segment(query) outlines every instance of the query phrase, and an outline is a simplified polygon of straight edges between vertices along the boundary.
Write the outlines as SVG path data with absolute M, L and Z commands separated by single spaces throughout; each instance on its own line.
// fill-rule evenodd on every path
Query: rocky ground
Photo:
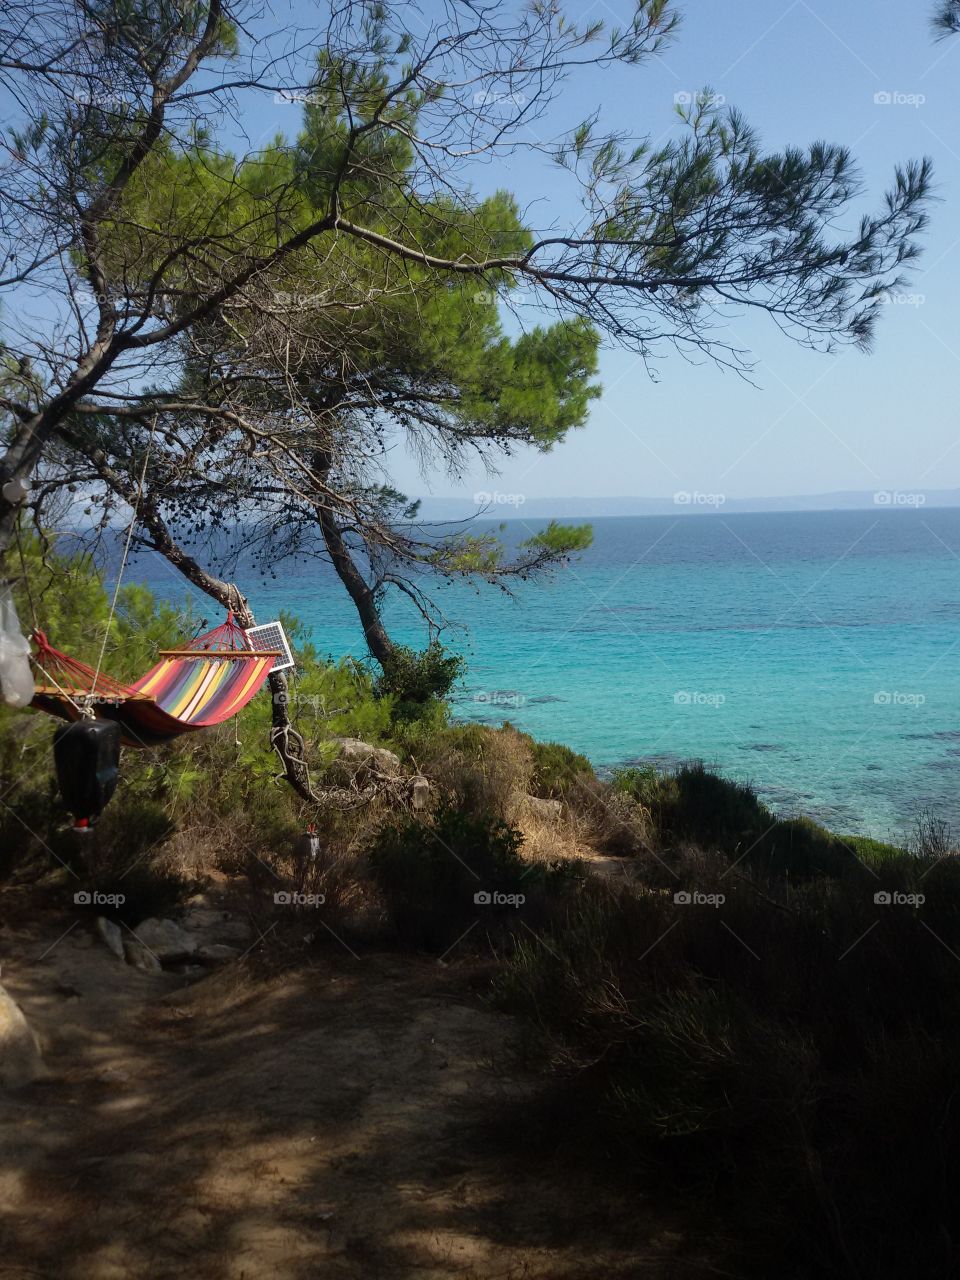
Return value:
M 509 1020 L 483 1006 L 465 972 L 418 958 L 326 952 L 310 965 L 270 976 L 257 960 L 259 945 L 231 911 L 224 886 L 193 906 L 184 923 L 199 944 L 223 948 L 216 967 L 185 954 L 168 969 L 120 962 L 88 921 L 18 919 L 0 927 L 0 981 L 25 1014 L 42 1047 L 44 1074 L 31 1083 L 0 1090 L 0 1277 L 4 1280 L 128 1280 L 180 1280 L 308 1280 L 401 1280 L 638 1277 L 660 1280 L 724 1274 L 698 1256 L 682 1227 L 616 1181 L 518 1147 L 510 1118 L 532 1100 L 535 1084 L 504 1065 L 503 1050 L 514 1029 Z M 253 946 L 246 960 L 228 955 Z

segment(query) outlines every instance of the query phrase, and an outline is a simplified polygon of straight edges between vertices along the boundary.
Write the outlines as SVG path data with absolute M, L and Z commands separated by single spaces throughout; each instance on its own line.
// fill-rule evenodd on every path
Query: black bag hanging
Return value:
M 75 828 L 86 829 L 97 819 L 112 796 L 117 785 L 121 740 L 120 725 L 114 721 L 85 718 L 58 728 L 53 739 L 54 758 L 59 789 L 66 809 L 75 817 Z

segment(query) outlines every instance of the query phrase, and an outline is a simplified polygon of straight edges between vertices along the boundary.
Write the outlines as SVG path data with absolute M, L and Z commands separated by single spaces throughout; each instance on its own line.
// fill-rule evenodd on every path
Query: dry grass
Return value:
M 418 761 L 422 772 L 431 780 L 439 796 L 471 814 L 489 816 L 512 822 L 518 815 L 534 778 L 534 758 L 530 740 L 510 727 L 491 729 L 483 725 L 458 726 L 440 734 Z

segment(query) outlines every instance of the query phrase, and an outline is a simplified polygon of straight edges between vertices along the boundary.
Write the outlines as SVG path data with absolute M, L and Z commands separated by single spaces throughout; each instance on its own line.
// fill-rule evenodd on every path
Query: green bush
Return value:
M 463 670 L 464 660 L 460 655 L 448 653 L 438 640 L 433 640 L 423 651 L 417 652 L 405 646 L 396 646 L 391 655 L 382 665 L 382 671 L 375 683 L 375 691 L 378 696 L 392 695 L 398 707 L 421 706 L 446 697 Z
M 838 837 L 858 858 L 866 864 L 874 866 L 880 866 L 890 859 L 898 859 L 903 857 L 906 851 L 903 847 L 897 846 L 865 836 L 842 835 Z
M 474 896 L 480 893 L 518 894 L 527 868 L 519 855 L 523 837 L 517 829 L 497 819 L 476 819 L 450 807 L 442 807 L 430 823 L 411 820 L 380 830 L 368 850 L 369 865 L 386 903 L 392 925 L 402 944 L 430 951 L 444 951 L 477 919 L 490 927 L 518 908 L 477 903 Z
M 744 842 L 757 838 L 773 822 L 773 816 L 748 786 L 724 778 L 707 770 L 701 762 L 681 766 L 675 773 L 664 774 L 653 766 L 618 769 L 614 773 L 610 783 L 614 790 L 631 798 L 648 810 L 660 840 L 666 843 L 688 842 L 707 848 L 721 848 L 732 854 Z
M 532 793 L 538 797 L 565 800 L 575 797 L 583 783 L 593 779 L 595 775 L 592 765 L 586 757 L 561 744 L 553 742 L 541 742 L 531 739 L 534 767 L 531 788 Z
M 960 953 L 960 861 L 933 864 L 907 856 L 886 862 L 880 879 L 861 867 L 839 878 L 756 884 L 729 876 L 726 855 L 701 856 L 678 886 L 724 897 L 719 906 L 676 902 L 674 893 L 597 883 L 563 904 L 537 936 L 522 938 L 496 986 L 497 1001 L 539 1030 L 536 1059 L 554 1075 L 553 1110 L 536 1121 L 553 1144 L 562 1133 L 575 1160 L 616 1161 L 622 1177 L 670 1184 L 713 1207 L 713 1230 L 738 1239 L 750 1262 L 731 1258 L 731 1274 L 789 1275 L 804 1280 L 863 1274 L 882 1280 L 943 1280 L 957 1273 L 960 1251 L 950 1226 L 960 1185 L 960 1117 L 952 1103 L 960 1055 L 960 995 L 955 956 Z M 879 891 L 926 895 L 926 905 L 877 905 Z
M 771 876 L 804 879 L 820 876 L 837 877 L 853 869 L 858 857 L 849 844 L 812 820 L 802 817 L 788 820 L 778 820 L 762 833 L 748 852 L 747 858 L 753 866 Z

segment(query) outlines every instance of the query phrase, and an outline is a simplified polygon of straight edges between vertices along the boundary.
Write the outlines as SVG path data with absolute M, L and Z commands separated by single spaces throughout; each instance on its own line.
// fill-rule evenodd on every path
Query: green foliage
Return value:
M 423 651 L 417 652 L 405 646 L 395 646 L 389 657 L 382 664 L 383 669 L 373 688 L 380 698 L 389 695 L 394 699 L 397 711 L 412 704 L 417 708 L 444 699 L 463 671 L 464 661 L 461 656 L 447 652 L 438 640 L 433 640 Z
M 839 876 L 852 869 L 857 856 L 847 843 L 820 825 L 805 817 L 777 821 L 759 835 L 748 853 L 748 859 L 755 868 L 772 876 L 808 879 L 818 876 Z
M 780 888 L 728 876 L 726 858 L 720 854 L 696 859 L 676 887 L 724 897 L 719 906 L 683 904 L 667 893 L 595 881 L 574 898 L 557 902 L 552 920 L 518 943 L 496 987 L 497 1000 L 541 1030 L 536 1058 L 557 1075 L 549 1113 L 537 1118 L 553 1149 L 559 1133 L 579 1163 L 592 1156 L 606 1168 L 614 1159 L 623 1176 L 668 1184 L 713 1209 L 705 1227 L 736 1238 L 763 1275 L 847 1276 L 851 1257 L 866 1274 L 888 1280 L 955 1275 L 957 1248 L 946 1235 L 960 1186 L 960 1123 L 952 1105 L 960 1046 L 960 997 L 954 955 L 960 951 L 960 867 L 907 857 L 887 860 L 880 880 L 867 871 Z M 876 906 L 874 895 L 879 891 L 927 894 L 926 905 Z M 727 1271 L 743 1275 L 742 1258 L 733 1258 Z
M 523 837 L 517 829 L 495 819 L 475 819 L 447 806 L 437 811 L 431 824 L 413 820 L 380 830 L 368 851 L 372 872 L 387 905 L 391 922 L 403 945 L 440 952 L 451 946 L 469 925 L 479 919 L 491 926 L 517 908 L 478 904 L 473 899 L 478 892 L 523 893 L 522 883 L 527 869 L 519 855 Z
M 624 767 L 616 769 L 611 778 L 611 786 L 615 791 L 635 800 L 654 812 L 672 803 L 676 804 L 677 792 L 675 779 L 670 775 L 662 774 L 654 765 L 635 767 Z
M 839 876 L 849 871 L 858 856 L 873 860 L 885 851 L 894 856 L 899 852 L 876 841 L 842 839 L 808 818 L 777 819 L 749 786 L 717 776 L 697 762 L 666 775 L 652 766 L 616 769 L 610 782 L 614 791 L 635 801 L 650 813 L 659 843 L 685 843 L 719 850 L 769 876 L 805 879 L 822 875 Z
M 774 821 L 773 816 L 748 786 L 717 776 L 698 762 L 680 767 L 674 774 L 663 774 L 651 766 L 616 770 L 612 779 L 613 789 L 635 800 L 649 810 L 661 840 L 667 842 L 689 842 L 708 848 L 721 848 L 731 853 L 760 836 Z
M 531 739 L 534 761 L 534 772 L 531 786 L 532 794 L 542 797 L 564 800 L 576 795 L 578 784 L 595 777 L 593 767 L 586 757 L 561 744 L 552 742 L 538 742 Z
M 562 525 L 552 519 L 546 528 L 521 544 L 525 548 L 548 552 L 555 558 L 566 559 L 574 553 L 588 549 L 592 545 L 593 537 L 592 526 L 586 524 L 578 525 Z
M 902 847 L 868 837 L 860 836 L 843 835 L 838 837 L 860 860 L 869 865 L 876 866 L 881 866 L 890 859 L 901 859 L 907 851 Z
M 45 549 L 36 535 L 23 538 L 23 567 L 16 549 L 8 555 L 8 570 L 15 579 L 14 595 L 22 626 L 28 630 L 36 623 L 55 647 L 96 668 L 103 650 L 102 670 L 125 682 L 141 676 L 157 662 L 157 650 L 183 642 L 194 631 L 195 621 L 189 609 L 179 610 L 156 599 L 146 586 L 131 583 L 121 587 L 114 616 L 110 619 L 110 600 L 104 586 L 103 575 L 87 556 L 60 552 L 53 546 Z
M 277 785 L 278 761 L 268 742 L 272 709 L 266 689 L 249 703 L 232 723 L 190 735 L 150 751 L 123 750 L 119 788 L 86 848 L 102 848 L 104 864 L 113 873 L 127 875 L 123 858 L 150 845 L 162 865 L 169 839 L 185 828 L 210 859 L 226 859 L 290 841 L 303 827 L 301 803 L 287 785 Z M 124 586 L 114 618 L 108 629 L 109 601 L 101 576 L 87 558 L 50 553 L 41 558 L 39 542 L 25 546 L 32 591 L 51 641 L 73 655 L 96 665 L 106 630 L 104 669 L 124 680 L 142 675 L 156 660 L 157 649 L 179 643 L 194 630 L 194 619 L 158 601 L 144 585 Z M 49 850 L 70 862 L 75 839 L 57 797 L 49 744 L 56 723 L 43 714 L 0 707 L 0 789 L 8 799 L 0 811 L 0 880 L 21 867 L 49 863 Z M 370 673 L 354 662 L 322 662 L 297 620 L 284 616 L 299 661 L 291 692 L 291 717 L 306 737 L 310 765 L 319 772 L 334 752 L 327 739 L 340 734 L 380 741 L 390 738 L 393 698 L 376 698 Z M 29 618 L 29 605 L 21 582 L 16 596 L 22 619 Z M 134 903 L 151 892 L 147 885 L 128 895 Z M 142 875 L 152 876 L 153 858 L 145 860 Z

